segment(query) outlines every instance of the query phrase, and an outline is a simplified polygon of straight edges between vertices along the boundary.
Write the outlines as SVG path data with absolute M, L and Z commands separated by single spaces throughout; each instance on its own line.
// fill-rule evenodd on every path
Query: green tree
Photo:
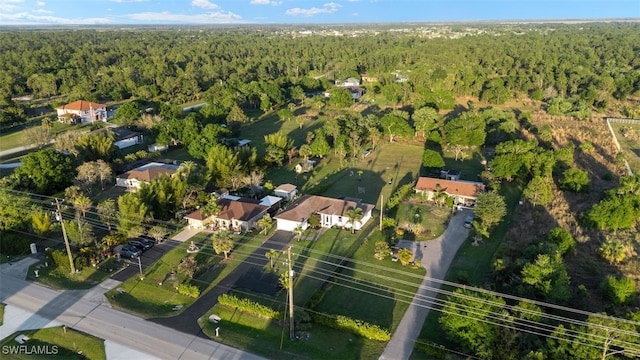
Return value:
M 607 239 L 602 245 L 599 250 L 603 258 L 612 264 L 618 264 L 626 260 L 629 255 L 631 251 L 630 246 L 621 240 L 617 239 Z
M 68 237 L 70 242 L 75 245 L 79 247 L 83 247 L 96 242 L 95 234 L 93 233 L 93 228 L 87 221 L 77 217 L 77 219 L 68 221 L 64 220 L 65 228 Z
M 579 169 L 572 168 L 567 170 L 563 174 L 563 178 L 559 182 L 561 188 L 567 190 L 579 193 L 580 192 L 587 192 L 589 188 L 590 182 L 587 172 Z
M 493 358 L 500 352 L 505 350 L 497 346 L 501 336 L 500 325 L 511 325 L 510 316 L 500 315 L 505 313 L 505 304 L 504 300 L 493 295 L 462 289 L 456 289 L 454 294 L 448 297 L 444 306 L 439 321 L 447 337 L 456 342 L 466 352 L 472 352 L 478 356 L 488 359 Z M 498 319 L 493 319 L 493 314 L 498 314 Z
M 87 217 L 86 216 L 86 212 L 93 206 L 92 201 L 88 196 L 84 195 L 80 195 L 73 200 L 73 206 L 81 213 L 83 218 Z
M 257 224 L 263 234 L 266 235 L 268 231 L 271 227 L 273 225 L 273 221 L 270 215 L 268 213 L 264 216 L 259 220 L 258 220 Z
M 118 205 L 117 217 L 119 222 L 118 229 L 122 234 L 128 235 L 131 229 L 137 226 L 141 226 L 145 220 L 148 214 L 148 208 L 135 193 L 127 193 L 118 197 L 117 203 Z
M 506 204 L 503 197 L 495 192 L 479 193 L 476 203 L 475 214 L 480 221 L 480 225 L 487 234 L 489 230 L 502 221 L 507 211 Z
M 388 256 L 390 255 L 390 249 L 389 245 L 385 240 L 376 242 L 375 247 L 374 257 L 379 260 L 383 260 Z
M 570 281 L 561 257 L 559 253 L 554 255 L 546 254 L 539 254 L 536 258 L 534 262 L 527 263 L 523 268 L 521 274 L 522 282 L 533 287 L 535 294 L 543 297 L 547 301 L 557 303 L 564 303 L 570 298 L 571 294 L 569 287 Z
M 75 172 L 73 168 L 71 158 L 51 150 L 42 150 L 30 153 L 21 158 L 22 165 L 14 172 L 26 176 L 32 182 L 36 191 L 42 194 L 48 194 L 63 189 L 70 184 L 72 178 Z
M 223 253 L 225 258 L 227 260 L 229 252 L 233 249 L 234 245 L 230 232 L 226 230 L 221 230 L 216 232 L 212 236 L 212 242 L 215 253 L 218 254 Z
M 36 209 L 31 212 L 31 227 L 34 233 L 41 236 L 46 235 L 50 231 L 52 227 L 52 223 L 51 218 L 48 212 L 41 209 Z
M 318 134 L 315 138 L 310 145 L 311 154 L 318 157 L 322 158 L 330 153 L 331 148 L 324 135 L 325 134 Z
M 329 100 L 329 104 L 338 108 L 345 108 L 351 106 L 353 103 L 353 98 L 351 93 L 348 89 L 342 88 L 336 88 L 331 90 Z
M 389 142 L 393 142 L 397 137 L 401 137 L 408 138 L 414 135 L 414 130 L 405 119 L 395 114 L 387 114 L 380 119 L 380 123 L 384 131 L 384 134 L 389 137 Z
M 281 108 L 277 113 L 279 118 L 284 121 L 292 119 L 294 116 L 294 114 L 292 110 L 288 108 Z
M 538 176 L 533 178 L 529 183 L 523 192 L 523 194 L 534 206 L 541 205 L 545 205 L 549 203 L 553 200 L 553 192 L 548 180 L 544 178 Z
M 234 174 L 240 172 L 242 168 L 241 162 L 236 152 L 235 152 L 223 145 L 218 144 L 211 147 L 208 152 L 206 162 L 208 172 L 207 174 L 211 181 L 219 187 L 223 187 L 228 186 L 230 177 Z
M 112 229 L 112 225 L 116 218 L 116 210 L 115 201 L 112 199 L 107 199 L 97 204 L 96 209 L 101 222 L 107 225 L 108 230 L 111 231 Z
M 421 133 L 422 137 L 426 137 L 430 132 L 438 127 L 440 116 L 436 110 L 430 107 L 422 107 L 414 112 L 412 116 L 413 124 L 415 128 L 416 134 Z
M 632 196 L 612 196 L 601 201 L 593 206 L 591 210 L 587 214 L 586 218 L 598 229 L 606 229 L 616 231 L 620 229 L 627 229 L 632 227 L 637 223 L 638 211 L 635 207 L 635 201 Z
M 363 208 L 359 208 L 355 207 L 357 208 L 349 208 L 349 209 L 345 211 L 345 215 L 349 218 L 348 222 L 351 226 L 351 234 L 355 233 L 356 227 L 356 225 L 361 225 L 359 221 L 363 218 L 362 209 Z
M 30 202 L 29 198 L 21 193 L 11 191 L 7 189 L 0 187 L 0 231 L 3 231 L 11 229 L 17 229 L 22 227 L 28 217 Z
M 454 150 L 456 160 L 460 159 L 464 153 L 465 149 L 474 148 L 481 146 L 484 144 L 486 138 L 485 123 L 482 117 L 476 113 L 470 112 L 465 112 L 459 116 L 448 121 L 445 125 L 443 129 L 446 144 Z
M 279 252 L 273 249 L 268 249 L 270 250 L 266 252 L 265 255 L 270 262 L 270 268 L 273 269 L 274 267 L 274 260 L 276 260 L 278 258 L 279 254 Z
M 423 153 L 422 159 L 422 163 L 424 167 L 431 168 L 442 168 L 446 165 L 442 156 L 439 152 L 429 149 L 425 149 Z
M 164 227 L 160 225 L 155 225 L 148 230 L 147 235 L 155 240 L 155 241 L 159 243 L 165 240 L 166 236 L 170 234 L 169 233 L 168 230 Z
M 230 134 L 232 132 L 228 129 L 218 124 L 207 124 L 188 146 L 189 154 L 198 159 L 206 159 L 211 148 L 219 144 L 221 138 Z
M 137 121 L 140 116 L 140 109 L 136 101 L 128 102 L 121 105 L 116 111 L 114 115 L 113 119 L 117 124 L 125 126 L 129 126 L 133 125 Z
M 547 235 L 546 239 L 551 242 L 557 245 L 558 250 L 563 256 L 575 247 L 575 241 L 572 235 L 566 230 L 560 227 L 556 227 L 550 231 Z
M 264 136 L 265 143 L 267 146 L 267 152 L 265 156 L 265 161 L 281 165 L 282 165 L 284 159 L 288 150 L 293 146 L 293 140 L 288 138 L 287 135 L 281 132 L 278 132 L 270 134 Z
M 249 118 L 240 107 L 236 104 L 234 104 L 226 118 L 226 121 L 229 123 L 237 122 L 238 123 L 245 123 L 249 121 Z
M 624 305 L 633 302 L 636 296 L 636 282 L 630 277 L 623 276 L 619 279 L 612 275 L 608 275 L 605 279 L 603 286 L 603 291 L 606 297 L 616 305 Z

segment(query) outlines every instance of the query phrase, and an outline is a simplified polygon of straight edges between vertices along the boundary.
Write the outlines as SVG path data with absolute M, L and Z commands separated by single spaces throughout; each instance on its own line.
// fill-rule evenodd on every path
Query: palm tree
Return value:
M 112 199 L 108 199 L 98 203 L 96 208 L 99 216 L 100 220 L 107 225 L 109 231 L 111 231 L 112 224 L 115 218 L 116 212 L 115 201 Z
M 278 257 L 279 253 L 275 250 L 274 249 L 270 249 L 269 251 L 265 253 L 265 256 L 269 259 L 270 263 L 270 266 L 273 270 L 274 265 L 273 260 Z
M 222 231 L 218 231 L 212 235 L 212 240 L 214 251 L 218 254 L 223 253 L 226 260 L 228 257 L 228 253 L 233 249 L 234 245 L 233 241 L 229 232 L 225 230 L 220 230 Z
M 81 212 L 83 219 L 86 215 L 86 212 L 91 208 L 92 204 L 92 202 L 90 198 L 85 195 L 81 194 L 74 199 L 73 202 L 74 207 Z
M 351 225 L 351 230 L 352 234 L 355 233 L 356 222 L 358 224 L 363 217 L 362 212 L 362 208 L 353 207 L 344 212 L 346 216 L 348 216 L 349 220 L 348 221 Z
M 620 240 L 616 239 L 609 239 L 600 247 L 600 251 L 603 257 L 608 261 L 613 264 L 618 264 L 626 259 L 629 251 L 628 246 Z
M 184 179 L 188 181 L 188 180 L 192 174 L 196 171 L 198 165 L 193 161 L 188 160 L 181 163 L 177 171 L 178 174 Z
M 295 235 L 296 236 L 298 241 L 300 241 L 302 236 L 304 232 L 304 230 L 301 225 L 297 225 L 294 229 L 293 231 Z
M 266 235 L 269 229 L 272 225 L 273 221 L 270 215 L 268 214 L 267 214 L 261 218 L 257 223 L 262 232 Z

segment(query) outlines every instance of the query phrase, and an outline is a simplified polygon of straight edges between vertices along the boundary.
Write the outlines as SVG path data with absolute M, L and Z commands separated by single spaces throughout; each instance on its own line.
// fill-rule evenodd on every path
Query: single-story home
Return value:
M 125 187 L 130 191 L 135 190 L 140 188 L 142 183 L 149 183 L 163 175 L 173 176 L 177 171 L 179 166 L 175 165 L 156 162 L 152 162 L 147 164 L 126 172 L 120 175 L 116 176 L 116 186 Z
M 359 87 L 360 85 L 360 80 L 356 78 L 350 77 L 346 79 L 341 81 L 342 80 L 337 80 L 335 81 L 335 85 L 339 87 Z
M 426 195 L 428 200 L 433 200 L 437 193 L 444 193 L 453 198 L 455 204 L 465 206 L 475 206 L 478 194 L 485 190 L 485 185 L 479 182 L 463 181 L 455 181 L 436 178 L 420 177 L 416 183 L 415 190 L 418 193 Z
M 285 183 L 287 184 L 282 184 L 278 186 L 278 187 L 274 189 L 273 194 L 286 200 L 287 201 L 295 199 L 297 195 L 297 186 L 291 184 Z
M 359 208 L 362 209 L 362 218 L 353 224 L 355 230 L 360 230 L 368 221 L 372 216 L 372 211 L 375 205 L 363 203 L 358 199 L 344 198 L 346 199 L 338 199 L 313 195 L 304 195 L 296 201 L 284 211 L 275 216 L 278 230 L 292 231 L 298 226 L 305 230 L 308 226 L 308 220 L 312 215 L 317 214 L 320 216 L 320 226 L 327 228 L 335 226 L 347 228 L 351 228 L 351 219 L 347 216 L 347 212 L 351 209 Z
M 107 122 L 107 112 L 106 105 L 83 100 L 78 100 L 71 103 L 56 108 L 59 121 L 66 122 L 72 121 L 75 122 L 80 122 L 83 124 L 99 121 Z
M 143 134 L 138 132 L 129 130 L 121 127 L 110 127 L 109 129 L 114 135 L 114 144 L 118 149 L 122 149 L 137 145 L 143 143 L 144 138 Z
M 223 197 L 216 201 L 221 208 L 220 213 L 204 217 L 200 208 L 184 217 L 192 228 L 203 229 L 207 227 L 215 229 L 223 228 L 238 232 L 241 231 L 249 231 L 257 227 L 257 222 L 266 214 L 270 207 L 265 205 L 261 205 L 259 201 L 251 199 L 234 197 L 233 198 Z

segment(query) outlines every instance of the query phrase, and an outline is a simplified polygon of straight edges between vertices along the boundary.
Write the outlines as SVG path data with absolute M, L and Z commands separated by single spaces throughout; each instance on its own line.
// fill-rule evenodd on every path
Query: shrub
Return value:
M 70 270 L 70 265 L 68 256 L 65 251 L 61 250 L 49 250 L 49 256 L 51 260 L 58 268 L 67 272 L 71 271 Z
M 569 251 L 575 247 L 575 241 L 571 234 L 566 230 L 560 227 L 556 227 L 549 232 L 547 236 L 547 240 L 557 245 L 557 247 L 561 254 L 564 255 Z
M 355 334 L 370 339 L 380 341 L 390 341 L 391 336 L 389 331 L 377 325 L 354 319 L 341 315 L 334 316 L 327 314 L 317 313 L 313 315 L 313 320 L 318 323 L 330 327 L 337 329 L 350 331 Z
M 198 298 L 200 294 L 200 290 L 197 286 L 189 284 L 180 284 L 178 287 L 178 293 L 184 295 L 194 298 Z
M 636 294 L 636 282 L 631 278 L 627 277 L 623 277 L 619 279 L 611 275 L 607 276 L 603 285 L 604 295 L 615 304 L 620 305 L 626 304 L 632 302 Z
M 399 205 L 402 200 L 407 197 L 413 188 L 413 184 L 409 183 L 400 187 L 391 197 L 387 203 L 387 209 L 392 209 Z
M 19 236 L 12 234 L 3 234 L 0 237 L 0 253 L 7 255 L 21 255 L 28 254 L 30 250 L 30 244 L 29 239 Z
M 233 295 L 223 294 L 218 297 L 218 303 L 224 306 L 232 308 L 236 308 L 242 311 L 265 318 L 270 319 L 277 318 L 282 316 L 280 312 L 273 309 L 269 307 L 250 300 L 245 298 L 239 298 Z

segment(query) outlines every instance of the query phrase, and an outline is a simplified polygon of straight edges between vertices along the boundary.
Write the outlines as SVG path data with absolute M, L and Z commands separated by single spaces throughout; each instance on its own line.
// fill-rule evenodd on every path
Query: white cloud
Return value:
M 51 11 L 43 9 L 38 9 L 34 10 L 35 13 L 42 14 L 50 14 L 54 12 L 52 11 Z
M 294 8 L 286 10 L 285 14 L 292 16 L 305 16 L 310 17 L 319 14 L 330 14 L 335 12 L 342 6 L 334 2 L 329 3 L 325 3 L 322 8 L 313 7 L 311 8 Z
M 0 13 L 0 20 L 3 24 L 18 25 L 30 25 L 35 24 L 39 25 L 50 24 L 82 24 L 86 25 L 95 24 L 107 24 L 112 22 L 106 18 L 79 18 L 77 19 L 63 18 L 52 16 L 43 16 L 30 14 L 26 12 L 20 12 L 22 13 L 8 14 Z
M 46 2 L 40 1 L 39 0 L 36 4 L 38 5 L 36 6 L 42 7 L 46 5 Z
M 144 22 L 184 23 L 189 24 L 214 24 L 237 23 L 243 22 L 241 16 L 231 12 L 213 12 L 202 14 L 190 15 L 180 14 L 176 14 L 165 11 L 166 12 L 147 12 L 124 15 L 133 20 Z
M 123 3 L 140 2 L 145 2 L 150 0 L 110 0 L 108 1 L 119 3 Z
M 259 5 L 270 5 L 277 6 L 282 4 L 282 1 L 263 0 L 251 0 L 250 3 L 250 4 Z
M 206 9 L 217 9 L 220 7 L 216 4 L 212 3 L 208 0 L 193 0 L 191 3 L 192 6 L 201 8 Z
M 347 2 L 359 2 L 363 0 L 361 0 L 347 0 Z
M 17 9 L 20 7 L 15 4 L 19 4 L 23 2 L 25 0 L 0 0 L 0 11 L 5 12 L 12 12 Z

